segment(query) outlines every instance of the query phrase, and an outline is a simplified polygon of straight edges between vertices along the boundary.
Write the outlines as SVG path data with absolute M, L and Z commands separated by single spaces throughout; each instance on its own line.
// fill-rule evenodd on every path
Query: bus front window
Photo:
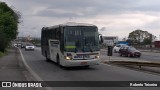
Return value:
M 83 39 L 84 43 L 84 50 L 90 51 L 93 52 L 91 51 L 95 51 L 99 50 L 99 38 L 97 28 L 93 27 L 84 27 L 82 28 L 83 32 L 83 36 L 84 40 Z
M 66 27 L 65 30 L 65 50 L 69 52 L 87 52 L 98 51 L 99 49 L 99 41 L 98 32 L 96 27 Z

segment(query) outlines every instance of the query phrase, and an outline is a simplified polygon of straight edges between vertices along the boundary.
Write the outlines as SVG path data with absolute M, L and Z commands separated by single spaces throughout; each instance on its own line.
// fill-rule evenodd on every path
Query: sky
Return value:
M 117 36 L 120 38 L 118 39 L 127 38 L 129 34 L 129 33 L 135 30 L 140 29 L 146 31 L 153 34 L 153 35 L 157 36 L 157 40 L 158 39 L 160 38 L 160 0 L 0 0 L 0 1 L 5 2 L 11 7 L 20 12 L 22 16 L 21 21 L 22 21 L 19 25 L 19 35 L 17 36 L 27 36 L 29 35 L 35 37 L 40 37 L 41 35 L 41 28 L 45 26 L 46 27 L 65 23 L 70 22 L 87 23 L 96 25 L 98 28 L 100 33 L 104 36 Z

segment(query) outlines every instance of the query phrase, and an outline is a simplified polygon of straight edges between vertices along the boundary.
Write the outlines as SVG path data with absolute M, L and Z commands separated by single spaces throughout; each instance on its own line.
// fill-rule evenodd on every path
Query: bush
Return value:
M 2 52 L 0 52 L 0 57 L 4 56 L 5 54 Z

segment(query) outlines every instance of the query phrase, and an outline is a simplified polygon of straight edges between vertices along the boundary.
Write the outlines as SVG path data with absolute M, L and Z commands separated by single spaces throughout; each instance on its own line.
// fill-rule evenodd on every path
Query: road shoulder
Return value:
M 17 49 L 18 48 L 10 48 L 9 50 L 8 48 L 8 53 L 7 55 L 0 58 L 0 81 L 32 81 L 33 79 L 33 78 L 29 73 L 24 67 L 21 61 L 19 53 Z M 34 90 L 37 88 L 0 88 L 0 90 L 23 90 L 21 89 L 26 90 Z

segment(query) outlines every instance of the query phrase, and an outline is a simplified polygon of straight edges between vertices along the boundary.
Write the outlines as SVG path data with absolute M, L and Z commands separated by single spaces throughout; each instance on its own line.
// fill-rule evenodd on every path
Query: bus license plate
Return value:
M 86 62 L 81 62 L 81 65 L 86 65 L 88 63 Z
M 90 58 L 90 56 L 88 55 L 83 55 L 83 58 Z
M 90 58 L 90 56 L 88 55 L 76 55 L 78 56 L 74 56 L 74 58 Z

